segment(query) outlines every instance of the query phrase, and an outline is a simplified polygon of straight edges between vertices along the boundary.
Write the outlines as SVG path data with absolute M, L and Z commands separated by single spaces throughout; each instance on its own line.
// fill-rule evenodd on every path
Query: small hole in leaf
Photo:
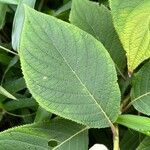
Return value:
M 48 144 L 50 147 L 54 147 L 58 145 L 58 142 L 55 140 L 50 140 L 48 143 Z

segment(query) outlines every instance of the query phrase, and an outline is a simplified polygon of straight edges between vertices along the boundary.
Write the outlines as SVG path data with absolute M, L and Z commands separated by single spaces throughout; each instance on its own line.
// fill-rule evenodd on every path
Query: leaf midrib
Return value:
M 143 94 L 136 98 L 131 101 L 131 103 L 137 102 L 137 100 L 139 100 L 144 97 L 150 95 L 150 91 L 148 92 Z
M 68 62 L 65 58 L 61 53 L 54 43 L 52 42 L 51 43 L 60 55 L 68 67 L 75 76 L 77 79 L 87 92 L 89 96 L 93 99 L 95 103 L 99 108 L 105 117 L 107 119 L 110 126 L 114 126 L 113 125 L 111 121 L 103 109 L 100 105 L 99 103 L 98 105 L 98 103 L 94 97 L 94 96 L 85 85 L 80 78 L 76 73 Z M 45 31 L 44 29 L 44 31 L 48 38 L 52 41 L 47 34 Z
M 100 105 L 96 100 L 92 94 L 82 81 L 76 73 L 68 62 L 62 54 L 54 43 L 53 41 L 49 36 L 43 27 L 39 26 L 44 33 L 47 37 L 47 38 L 51 40 L 51 43 L 57 51 L 62 59 L 63 59 L 64 63 L 67 65 L 70 70 L 75 76 L 79 82 L 84 88 L 87 92 L 89 96 L 93 99 L 95 103 L 98 107 L 104 116 L 107 120 L 111 128 L 112 127 L 113 129 L 113 124 L 103 109 Z M 52 20 L 57 23 L 60 22 L 62 21 L 56 20 L 56 22 L 54 17 L 51 17 Z M 38 23 L 34 17 L 33 15 L 32 18 L 35 22 L 36 22 Z M 58 23 L 57 26 L 59 29 Z M 45 21 L 49 22 L 46 20 L 45 20 Z M 84 32 L 83 30 L 82 32 Z
M 52 150 L 55 150 L 70 140 L 81 133 L 84 132 L 84 131 L 89 129 L 90 128 L 86 127 L 84 128 L 81 130 L 80 130 L 76 133 L 71 136 L 58 145 L 59 146 L 54 147 L 54 149 Z

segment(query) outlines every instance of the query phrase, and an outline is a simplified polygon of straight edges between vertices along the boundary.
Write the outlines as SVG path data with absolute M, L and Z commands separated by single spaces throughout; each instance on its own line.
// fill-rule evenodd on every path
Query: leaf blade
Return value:
M 129 1 L 123 0 L 124 1 L 114 0 L 110 0 L 110 4 L 112 11 L 113 18 L 115 27 L 118 33 L 125 50 L 127 53 L 128 65 L 128 69 L 131 74 L 136 67 L 142 62 L 150 57 L 150 39 L 149 24 L 150 16 L 149 18 L 150 11 L 149 9 L 150 5 L 150 1 L 148 0 L 141 1 L 139 0 L 132 1 L 128 0 Z
M 88 142 L 87 129 L 85 126 L 82 126 L 74 123 L 67 120 L 59 119 L 55 119 L 50 122 L 36 123 L 13 128 L 0 133 L 0 149 L 3 150 L 8 150 L 10 149 L 15 150 L 16 148 L 24 150 L 29 148 L 32 150 L 32 149 L 43 150 L 57 149 L 61 148 L 63 150 L 68 150 L 71 148 L 70 147 L 76 150 L 80 149 L 87 150 L 88 146 Z M 57 146 L 56 148 L 48 144 L 53 140 L 57 141 Z M 77 140 L 70 137 L 74 137 L 73 136 L 82 141 L 82 144 L 77 145 Z M 70 146 L 69 148 L 69 144 L 65 141 L 70 141 Z
M 150 118 L 141 116 L 131 115 L 120 115 L 117 120 L 116 123 L 117 123 L 132 129 L 147 135 L 150 136 Z
M 25 4 L 33 8 L 35 4 L 36 0 L 22 0 L 18 2 L 17 10 L 16 11 L 13 22 L 12 38 L 12 46 L 14 50 L 17 50 L 19 43 L 21 33 L 23 25 L 24 15 L 24 11 L 23 7 L 24 9 L 24 4 Z
M 132 84 L 133 85 L 131 91 L 131 103 L 135 108 L 137 110 L 142 113 L 147 114 L 145 115 L 150 115 L 150 105 L 149 101 L 150 95 L 150 78 L 149 80 L 150 74 L 150 62 L 147 62 L 140 70 L 140 71 L 136 73 L 133 79 Z
M 1 94 L 7 97 L 8 98 L 15 100 L 18 100 L 11 94 L 1 86 L 0 87 L 0 94 Z
M 118 69 L 122 72 L 125 67 L 126 61 L 124 50 L 122 46 L 118 36 L 113 25 L 111 14 L 109 10 L 103 5 L 99 6 L 99 4 L 95 2 L 92 2 L 88 0 L 73 0 L 72 3 L 71 11 L 69 19 L 71 23 L 77 26 L 83 30 L 91 34 L 92 35 L 102 43 L 108 51 L 116 65 L 117 66 L 116 69 Z M 86 4 L 86 8 L 85 6 Z
M 116 120 L 119 112 L 120 94 L 119 88 L 117 82 L 117 77 L 114 65 L 109 55 L 101 43 L 100 43 L 90 35 L 76 27 L 52 17 L 40 13 L 26 7 L 26 14 L 25 25 L 23 29 L 21 42 L 19 50 L 23 72 L 26 82 L 32 94 L 42 107 L 49 111 L 61 116 L 92 127 L 100 127 L 113 126 L 112 122 Z M 29 38 L 33 36 L 37 37 L 36 40 Z M 113 105 L 114 110 L 107 109 Z M 36 29 L 41 33 L 40 36 L 37 34 Z M 35 51 L 40 50 L 40 55 Z M 99 67 L 101 63 L 103 63 L 103 67 Z M 104 81 L 97 79 L 101 77 Z M 110 81 L 109 86 L 106 80 Z M 45 58 L 43 62 L 41 56 Z M 88 47 L 85 44 L 90 43 Z M 42 43 L 45 46 L 40 47 Z M 104 74 L 100 74 L 100 72 L 105 72 Z M 98 87 L 102 84 L 102 88 Z M 102 101 L 97 97 L 101 97 Z M 39 20 L 35 19 L 39 17 Z M 34 21 L 34 27 L 32 24 Z M 95 57 L 97 61 L 94 61 Z M 104 92 L 103 88 L 106 89 Z

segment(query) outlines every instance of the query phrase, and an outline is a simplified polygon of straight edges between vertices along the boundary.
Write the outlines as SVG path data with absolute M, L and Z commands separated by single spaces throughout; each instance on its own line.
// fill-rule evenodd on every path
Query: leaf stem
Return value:
M 4 50 L 12 54 L 19 56 L 18 54 L 2 46 L 0 46 L 0 49 Z
M 115 126 L 115 133 L 113 133 L 113 150 L 120 150 L 119 143 L 119 129 L 117 123 Z
M 115 63 L 116 68 L 118 71 L 118 72 L 122 77 L 126 82 L 126 77 L 124 75 Z
M 132 102 L 130 102 L 126 107 L 122 109 L 122 112 L 124 112 L 130 108 L 132 104 Z
M 126 107 L 128 106 L 128 103 L 130 99 L 130 94 L 122 101 L 121 108 L 121 112 L 125 112 L 126 109 L 127 111 Z

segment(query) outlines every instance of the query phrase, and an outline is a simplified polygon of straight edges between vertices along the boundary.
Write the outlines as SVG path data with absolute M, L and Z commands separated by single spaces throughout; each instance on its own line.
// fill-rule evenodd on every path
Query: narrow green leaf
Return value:
M 9 64 L 4 72 L 3 76 L 2 77 L 1 83 L 2 85 L 5 78 L 5 76 L 10 69 L 18 62 L 19 58 L 18 56 L 14 56 L 16 57 L 12 58 Z
M 60 14 L 65 12 L 66 11 L 70 10 L 71 8 L 71 1 L 69 1 L 69 2 L 65 4 L 56 11 L 55 10 L 54 16 L 56 16 L 60 15 Z
M 0 3 L 11 4 L 15 4 L 16 6 L 19 2 L 19 0 L 0 0 Z
M 3 104 L 3 106 L 6 111 L 10 111 L 14 110 L 19 109 L 30 107 L 38 106 L 37 102 L 32 98 L 18 98 L 17 100 L 19 101 L 12 101 L 12 100 L 7 102 Z
M 82 29 L 91 34 L 100 41 L 101 41 L 110 54 L 115 63 L 117 67 L 118 70 L 119 68 L 122 72 L 125 67 L 126 62 L 125 53 L 122 46 L 120 42 L 117 34 L 113 25 L 112 18 L 109 10 L 103 5 L 99 6 L 99 4 L 88 0 L 73 0 L 71 9 L 70 18 L 71 23 L 77 26 Z
M 150 57 L 150 22 L 150 0 L 110 0 L 110 5 L 112 10 L 112 14 L 114 22 L 115 27 L 118 33 L 124 48 L 127 53 L 128 65 L 128 71 L 132 73 L 135 68 L 142 62 Z
M 18 5 L 17 8 L 14 19 L 13 24 L 12 39 L 12 46 L 14 50 L 17 50 L 20 38 L 20 36 L 22 29 L 24 18 L 24 6 L 22 5 L 26 4 L 31 7 L 34 7 L 36 0 L 20 0 Z
M 136 150 L 149 150 L 150 148 L 150 137 L 146 137 L 140 144 L 137 148 Z
M 131 95 L 131 105 L 132 103 L 134 107 L 140 112 L 145 114 L 150 115 L 150 62 L 149 62 L 145 64 L 140 71 L 136 74 L 135 75 L 134 79 L 133 79 Z
M 6 5 L 2 3 L 0 3 L 0 28 L 1 30 L 5 22 L 5 17 L 7 9 L 7 5 Z
M 6 90 L 1 86 L 0 87 L 0 94 L 1 94 L 7 97 L 8 98 L 12 99 L 17 100 L 15 97 Z
M 150 118 L 146 117 L 139 116 L 133 115 L 120 115 L 117 120 L 116 123 L 117 123 L 132 129 L 147 135 L 150 136 Z
M 112 124 L 118 117 L 120 101 L 120 91 L 117 82 L 117 76 L 113 62 L 103 45 L 92 36 L 73 25 L 67 23 L 48 15 L 43 14 L 27 7 L 25 9 L 25 20 L 21 38 L 19 54 L 20 54 L 21 64 L 25 80 L 29 89 L 33 96 L 44 109 L 68 119 L 93 127 L 105 127 L 112 126 Z
M 26 88 L 26 86 L 25 81 L 23 77 L 16 79 L 5 83 L 4 86 L 4 88 L 11 92 L 11 93 L 15 93 L 22 90 Z
M 6 131 L 0 133 L 0 149 L 3 150 L 16 150 L 16 148 L 19 150 L 29 150 L 27 149 L 34 150 L 71 150 L 69 149 L 76 150 L 88 150 L 88 141 L 87 128 L 83 126 L 81 126 L 73 122 L 72 122 L 65 120 L 60 119 L 56 119 L 50 122 L 38 123 L 37 123 L 29 125 L 26 125 L 6 130 Z

